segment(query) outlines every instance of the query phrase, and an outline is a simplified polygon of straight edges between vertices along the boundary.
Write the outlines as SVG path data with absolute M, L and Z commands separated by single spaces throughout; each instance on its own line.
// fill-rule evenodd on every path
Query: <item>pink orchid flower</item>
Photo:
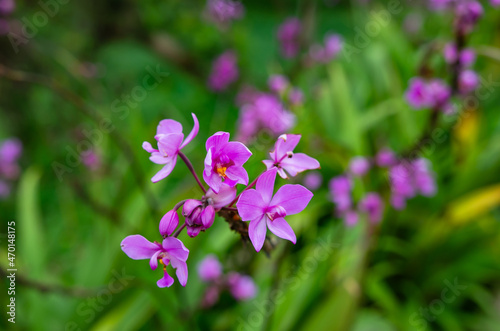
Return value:
M 159 148 L 155 150 L 149 142 L 144 142 L 142 146 L 144 150 L 151 153 L 150 160 L 157 164 L 164 164 L 164 167 L 152 178 L 152 182 L 157 182 L 167 177 L 173 170 L 176 164 L 178 154 L 182 148 L 192 141 L 199 131 L 199 123 L 195 114 L 192 114 L 194 122 L 194 127 L 185 140 L 184 138 L 183 129 L 181 124 L 175 120 L 167 119 L 161 121 L 157 128 L 157 133 L 155 137 Z
M 307 205 L 314 194 L 302 186 L 289 184 L 282 186 L 273 197 L 274 186 L 277 172 L 277 168 L 272 168 L 259 177 L 256 184 L 256 189 L 250 189 L 243 192 L 240 197 L 236 205 L 239 213 L 243 221 L 250 221 L 249 230 L 249 237 L 257 252 L 261 250 L 266 237 L 267 228 L 278 237 L 288 240 L 296 244 L 296 235 L 284 218 L 285 216 L 300 213 Z

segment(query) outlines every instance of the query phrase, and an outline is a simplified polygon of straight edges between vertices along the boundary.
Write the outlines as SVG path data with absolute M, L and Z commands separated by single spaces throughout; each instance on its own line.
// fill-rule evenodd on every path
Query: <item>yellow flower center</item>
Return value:
M 217 172 L 221 177 L 226 178 L 226 174 L 225 173 L 227 169 L 227 167 L 217 167 Z

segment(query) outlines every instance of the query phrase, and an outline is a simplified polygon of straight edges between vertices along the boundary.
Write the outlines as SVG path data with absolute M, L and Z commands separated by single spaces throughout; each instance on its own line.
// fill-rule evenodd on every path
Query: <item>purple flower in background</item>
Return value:
M 366 194 L 366 195 L 359 203 L 359 210 L 368 214 L 368 220 L 372 223 L 379 223 L 382 219 L 384 208 L 384 204 L 381 197 L 377 193 L 371 192 Z
M 215 217 L 215 211 L 213 205 L 205 205 L 202 201 L 198 200 L 191 199 L 184 202 L 182 213 L 186 220 L 187 228 L 187 234 L 191 237 L 195 237 L 201 232 L 199 231 L 204 231 L 209 228 L 213 224 Z
M 270 152 L 271 160 L 265 160 L 263 161 L 268 170 L 274 167 L 278 168 L 278 174 L 283 178 L 288 178 L 284 170 L 292 177 L 303 171 L 307 170 L 318 169 L 320 166 L 319 162 L 315 159 L 303 153 L 293 153 L 293 151 L 301 139 L 301 135 L 288 134 L 284 134 L 280 136 L 275 144 L 274 151 Z
M 14 180 L 19 176 L 20 170 L 19 166 L 17 162 L 20 157 L 22 153 L 22 144 L 19 140 L 15 138 L 11 138 L 3 141 L 0 145 L 0 178 L 4 178 L 10 180 Z M 5 188 L 3 191 L 6 192 Z
M 407 90 L 405 94 L 406 99 L 412 108 L 416 109 L 429 108 L 446 111 L 451 107 L 450 101 L 451 93 L 451 89 L 442 80 L 436 79 L 426 81 L 419 77 L 411 79 Z
M 99 154 L 94 150 L 90 150 L 87 152 L 82 154 L 82 161 L 83 163 L 89 170 L 94 171 L 98 170 L 101 165 L 101 160 Z
M 165 287 L 169 287 L 174 283 L 174 279 L 167 273 L 166 268 L 170 263 L 176 270 L 176 274 L 179 281 L 182 286 L 186 286 L 188 275 L 188 273 L 186 261 L 188 257 L 189 251 L 180 240 L 174 237 L 168 237 L 163 240 L 162 244 L 149 242 L 147 239 L 140 235 L 132 235 L 125 238 L 121 243 L 122 250 L 131 258 L 135 260 L 144 259 L 149 259 L 151 269 L 154 270 L 158 267 L 158 260 L 163 265 L 164 277 L 157 281 L 157 286 L 161 288 Z
M 436 79 L 432 79 L 428 84 L 430 103 L 430 107 L 434 109 L 440 109 L 445 110 L 449 106 L 449 102 L 451 95 L 451 91 L 450 87 L 445 84 L 442 80 Z
M 429 93 L 427 84 L 425 80 L 419 77 L 415 77 L 410 80 L 408 89 L 405 93 L 406 100 L 412 108 L 417 109 L 427 108 L 430 102 L 429 97 Z
M 220 289 L 217 285 L 213 285 L 213 286 L 208 287 L 203 296 L 202 303 L 201 303 L 203 308 L 209 308 L 213 306 L 219 299 L 220 295 Z
M 478 87 L 479 83 L 479 78 L 476 72 L 472 70 L 465 70 L 460 73 L 459 78 L 459 89 L 462 94 L 466 94 L 472 92 Z
M 308 173 L 304 178 L 303 182 L 305 187 L 307 187 L 309 190 L 314 191 L 320 188 L 322 184 L 323 180 L 323 176 L 317 171 L 313 171 L 315 172 Z
M 218 193 L 220 188 L 223 183 L 233 187 L 237 184 L 248 184 L 248 175 L 243 165 L 249 158 L 252 154 L 245 145 L 239 142 L 229 142 L 230 133 L 224 132 L 219 132 L 209 137 L 206 144 L 207 155 L 205 159 L 205 168 L 203 173 L 203 177 L 205 181 L 215 193 Z
M 346 176 L 339 176 L 331 179 L 329 185 L 330 194 L 333 202 L 335 203 L 337 211 L 341 214 L 345 212 L 351 208 L 352 204 L 351 193 L 352 187 L 351 180 Z
M 235 53 L 231 51 L 226 51 L 217 58 L 214 62 L 212 66 L 212 70 L 208 80 L 208 85 L 211 90 L 218 92 L 226 90 L 228 86 L 237 80 L 239 73 L 237 65 L 237 61 Z
M 349 210 L 345 212 L 343 216 L 344 222 L 346 226 L 351 227 L 357 224 L 359 219 L 359 217 L 356 211 L 350 210 Z
M 243 16 L 244 12 L 244 8 L 241 2 L 239 2 L 228 0 L 208 0 L 206 9 L 209 16 L 212 20 L 220 24 L 224 24 L 229 22 L 233 20 L 239 19 Z
M 278 29 L 277 36 L 280 43 L 282 53 L 284 57 L 289 58 L 295 57 L 299 51 L 300 47 L 300 35 L 302 27 L 300 20 L 294 17 L 287 19 Z
M 273 92 L 279 94 L 283 93 L 290 85 L 290 84 L 288 80 L 285 76 L 281 75 L 273 75 L 269 77 L 268 83 L 269 89 Z
M 494 7 L 496 7 L 500 6 L 500 0 L 490 0 L 490 4 Z
M 474 64 L 474 63 L 476 59 L 476 55 L 475 51 L 469 48 L 465 48 L 460 54 L 460 63 L 463 68 L 465 68 L 469 67 Z
M 430 164 L 428 160 L 422 158 L 412 161 L 404 161 L 392 167 L 389 172 L 389 175 L 391 187 L 391 205 L 396 209 L 400 210 L 406 208 L 406 200 L 414 197 L 419 193 L 425 196 L 433 196 L 436 191 L 436 186 L 433 174 L 430 169 Z
M 469 48 L 464 49 L 458 54 L 455 43 L 448 43 L 444 46 L 443 53 L 445 60 L 448 64 L 454 64 L 458 57 L 461 68 L 466 68 L 471 66 L 475 62 L 476 56 L 475 51 Z
M 295 124 L 295 115 L 286 110 L 278 97 L 269 93 L 256 93 L 251 101 L 243 105 L 240 110 L 240 117 L 238 121 L 238 140 L 246 142 L 251 141 L 260 130 L 268 130 L 273 134 L 277 136 L 284 133 L 292 128 Z
M 201 279 L 206 282 L 215 280 L 222 276 L 222 266 L 216 256 L 211 254 L 206 256 L 198 265 L 198 274 Z
M 320 63 L 327 63 L 334 59 L 342 49 L 343 44 L 343 40 L 341 36 L 337 34 L 326 34 L 324 41 L 324 46 L 317 44 L 312 45 L 309 51 L 309 55 L 311 59 L 315 62 Z
M 359 156 L 351 159 L 349 165 L 349 172 L 355 176 L 364 176 L 369 170 L 371 166 L 369 160 L 364 157 Z
M 233 272 L 228 275 L 228 283 L 230 291 L 233 296 L 236 300 L 241 301 L 249 300 L 255 297 L 257 290 L 256 286 L 253 280 L 250 276 L 243 275 Z
M 379 151 L 375 157 L 375 161 L 378 167 L 389 167 L 395 165 L 397 162 L 397 158 L 394 152 L 388 148 L 384 148 Z
M 288 184 L 281 187 L 273 197 L 274 186 L 277 172 L 277 168 L 273 168 L 267 171 L 258 178 L 256 185 L 256 189 L 251 189 L 243 191 L 236 205 L 239 213 L 243 221 L 250 221 L 249 230 L 249 237 L 257 252 L 261 250 L 266 237 L 267 228 L 277 236 L 295 243 L 296 239 L 295 234 L 290 226 L 283 217 L 301 212 L 305 208 L 313 196 L 311 192 L 301 185 L 296 185 Z
M 15 7 L 15 3 L 14 0 L 0 0 L 0 15 L 9 15 L 13 11 Z
M 302 91 L 298 88 L 293 88 L 290 92 L 288 98 L 291 105 L 300 105 L 303 103 L 304 95 Z
M 182 131 L 183 130 L 182 126 L 179 122 L 169 119 L 162 120 L 157 128 L 157 133 L 155 137 L 159 148 L 155 150 L 149 142 L 144 142 L 142 146 L 144 150 L 152 154 L 151 155 L 150 159 L 153 163 L 160 164 L 164 164 L 164 167 L 152 178 L 152 182 L 157 182 L 166 177 L 171 173 L 175 166 L 178 154 L 188 143 L 192 141 L 199 131 L 199 123 L 197 118 L 192 112 L 192 116 L 194 121 L 194 126 L 192 130 L 185 140 Z
M 470 0 L 462 0 L 457 3 L 455 9 L 455 26 L 463 33 L 469 33 L 474 27 L 483 14 L 484 10 L 482 6 L 478 1 Z

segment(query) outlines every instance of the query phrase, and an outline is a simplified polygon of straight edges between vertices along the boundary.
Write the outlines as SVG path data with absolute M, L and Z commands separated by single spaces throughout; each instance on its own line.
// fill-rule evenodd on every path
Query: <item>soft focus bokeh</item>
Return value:
M 222 1 L 150 0 L 134 1 L 0 0 L 0 262 L 2 281 L 0 329 L 15 330 L 409 330 L 500 330 L 500 10 L 498 1 L 482 1 L 483 13 L 477 21 L 457 28 L 457 12 L 447 9 L 453 1 L 286 0 Z M 161 169 L 141 147 L 144 141 L 152 141 L 159 121 L 168 118 L 181 122 L 186 136 L 193 126 L 192 113 L 200 120 L 200 134 L 183 150 L 201 177 L 207 137 L 224 130 L 247 145 L 254 155 L 245 165 L 251 181 L 266 168 L 262 163 L 281 132 L 303 135 L 295 152 L 305 153 L 319 160 L 321 169 L 301 173 L 287 181 L 306 185 L 315 195 L 304 212 L 286 217 L 297 236 L 297 244 L 271 236 L 273 248 L 269 256 L 241 239 L 220 216 L 211 228 L 192 239 L 184 232 L 179 236 L 189 250 L 189 280 L 185 288 L 176 280 L 171 288 L 157 288 L 160 270 L 152 271 L 146 260 L 136 261 L 125 256 L 119 244 L 127 235 L 140 234 L 151 240 L 159 240 L 158 222 L 180 199 L 201 199 L 201 192 L 180 159 L 171 175 L 155 184 L 150 179 Z M 15 220 L 16 324 L 8 322 L 8 227 Z M 410 194 L 406 182 L 400 183 L 395 158 L 416 158 Z M 357 213 L 349 208 L 350 198 L 359 203 Z M 453 42 L 470 51 L 458 54 Z M 462 29 L 466 38 L 457 38 L 456 33 Z M 422 93 L 432 94 L 433 100 L 425 99 Z

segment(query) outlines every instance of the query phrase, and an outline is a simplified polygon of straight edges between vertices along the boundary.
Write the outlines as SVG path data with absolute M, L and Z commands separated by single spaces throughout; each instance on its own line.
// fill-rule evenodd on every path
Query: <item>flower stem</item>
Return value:
M 185 154 L 179 151 L 178 155 L 179 155 L 186 165 L 194 177 L 200 188 L 202 189 L 203 193 L 206 193 L 206 189 L 205 188 L 202 184 L 194 169 L 192 164 Z
M 186 226 L 186 223 L 184 223 L 180 228 L 176 230 L 174 234 L 172 236 L 176 238 L 178 237 L 178 236 L 181 232 Z

